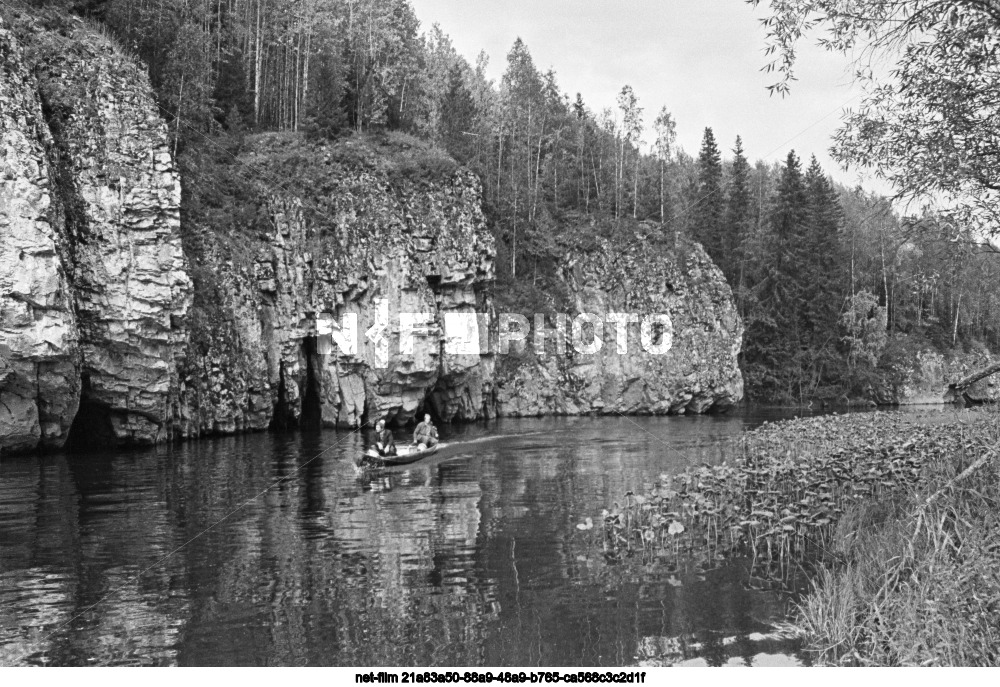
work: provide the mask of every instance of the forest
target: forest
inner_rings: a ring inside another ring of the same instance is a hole
[[[728,280],[746,328],[741,362],[748,396],[753,401],[791,404],[879,399],[879,386],[920,349],[948,354],[993,352],[1000,348],[1000,298],[982,284],[995,283],[1000,272],[995,249],[970,227],[928,209],[903,215],[889,198],[835,184],[810,153],[789,151],[782,165],[748,160],[741,140],[717,142],[709,121],[684,124],[705,129],[700,149],[689,153],[676,145],[677,124],[667,104],[647,104],[625,83],[614,103],[589,103],[564,91],[554,71],[540,71],[520,38],[509,48],[499,83],[487,77],[489,57],[482,52],[473,63],[461,55],[439,26],[422,27],[407,0],[35,0],[35,4],[61,7],[97,24],[146,65],[182,171],[203,163],[205,142],[236,151],[247,133],[289,130],[317,140],[387,136],[424,142],[472,169],[481,178],[486,212],[498,244],[497,297],[499,308],[532,308],[539,312],[558,307],[564,290],[556,268],[568,247],[583,248],[596,233],[613,235],[640,224],[656,228],[647,238],[650,250],[676,261],[679,235],[700,241]]]

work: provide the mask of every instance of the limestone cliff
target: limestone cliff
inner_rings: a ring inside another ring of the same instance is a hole
[[[0,263],[4,264],[2,344],[11,349],[2,394],[14,400],[4,405],[3,442],[13,449],[63,446],[75,421],[86,427],[78,436],[100,443],[152,443],[168,436],[170,401],[177,388],[176,361],[187,341],[182,322],[190,296],[180,243],[179,220],[180,185],[166,146],[166,129],[157,112],[147,80],[137,66],[79,20],[62,20],[56,28],[21,15],[2,35],[4,79],[0,85],[5,168],[2,188],[4,225]],[[26,385],[33,369],[36,382]]]
[[[65,252],[73,286],[80,339],[82,385],[78,421],[90,423],[87,438],[120,443],[150,443],[168,438],[171,408],[177,389],[177,361],[183,354],[188,338],[183,322],[190,302],[190,284],[185,267],[180,234],[180,180],[168,150],[166,126],[159,116],[144,71],[105,40],[83,27],[68,31],[47,31],[34,40],[36,78],[55,143],[52,155],[64,217]]]
[[[61,221],[51,194],[52,174],[45,155],[51,141],[43,116],[35,82],[25,64],[22,50],[10,32],[0,24],[0,449],[23,450],[43,446],[62,446],[78,407],[79,376],[78,332],[67,275],[57,250]]]
[[[452,314],[491,314],[495,250],[482,210],[479,180],[435,148],[402,134],[355,136],[333,143],[308,141],[302,134],[262,134],[222,143],[208,137],[175,160],[145,72],[93,27],[73,17],[36,17],[6,13],[0,38],[0,452],[78,445],[145,445],[174,438],[295,426],[355,427],[374,416],[404,423],[426,408],[444,422],[512,415],[599,412],[647,413],[700,412],[739,401],[743,386],[735,361],[742,329],[723,279],[698,245],[684,245],[682,261],[657,259],[644,242],[605,246],[566,257],[561,276],[576,312],[635,311],[669,313],[674,347],[665,355],[645,354],[636,343],[625,356],[609,345],[600,353],[543,360],[499,359],[489,346],[477,353],[449,353],[443,325]],[[430,315],[405,351],[400,312]],[[494,341],[484,319],[471,319],[481,343]],[[354,323],[355,350],[337,327]],[[375,330],[385,326],[385,349]]]
[[[676,252],[650,241],[659,228],[646,226],[615,240],[603,239],[588,251],[568,255],[562,275],[572,301],[574,313],[590,313],[605,322],[602,348],[594,353],[580,354],[571,346],[565,359],[552,356],[533,357],[503,365],[499,377],[499,413],[510,416],[589,413],[652,414],[698,413],[729,408],[743,398],[743,382],[737,359],[742,342],[743,327],[724,277],[698,243],[683,241]],[[651,353],[643,347],[638,323],[629,326],[624,352],[619,351],[615,331],[609,331],[607,314],[614,312],[648,316],[659,313],[668,316],[671,330],[660,333],[673,338],[665,353]]]
[[[0,451],[61,447],[68,441],[108,446],[309,423],[353,427],[373,413],[403,421],[425,406],[445,420],[475,419],[493,414],[492,359],[489,355],[451,355],[444,351],[441,324],[446,313],[488,310],[494,248],[481,212],[478,180],[418,141],[399,138],[386,150],[365,138],[332,146],[315,145],[296,135],[252,137],[220,181],[218,164],[200,172],[189,163],[183,229],[180,177],[167,146],[167,133],[143,71],[96,30],[74,17],[14,15],[0,33],[0,143],[3,163],[0,196]],[[429,312],[432,319],[411,352],[399,351],[399,312]],[[345,315],[357,316],[359,350],[340,351],[329,334]],[[383,366],[365,332],[378,319],[388,325],[388,362]],[[237,176],[235,196],[217,189]]]
[[[198,226],[211,215],[190,218],[186,228],[196,290],[192,347],[185,364],[181,400],[182,431],[185,436],[308,423],[352,428],[371,415],[405,423],[421,408],[431,409],[444,421],[477,419],[493,415],[492,356],[450,355],[443,349],[443,319],[446,313],[488,311],[495,250],[481,211],[479,180],[447,161],[439,171],[415,167],[409,175],[405,167],[435,154],[424,145],[404,137],[380,140],[364,137],[334,144],[313,144],[294,134],[267,134],[248,139],[238,164],[258,172],[249,183],[237,183],[246,197],[228,196],[225,205],[257,204],[256,211],[241,220],[231,212],[211,226]],[[412,352],[400,352],[400,312],[429,313],[433,322],[415,338]],[[358,351],[343,351],[329,333],[347,314],[357,317]],[[363,334],[384,315],[389,365],[381,366],[375,341]]]

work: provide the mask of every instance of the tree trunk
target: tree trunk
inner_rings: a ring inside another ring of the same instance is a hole
[[[995,363],[962,379],[954,383],[949,385],[949,391],[956,394],[963,391],[971,385],[988,376],[1000,372],[1000,363]]]
[[[301,31],[297,29],[293,85],[292,94],[292,103],[293,107],[292,118],[292,131],[298,131],[301,85],[301,65],[303,38]]]
[[[498,130],[499,134],[498,139],[498,156],[496,196],[495,200],[499,209],[499,205],[501,192],[502,170],[503,137],[503,121],[501,116]]]
[[[258,0],[257,9],[255,40],[254,65],[254,123],[255,127],[259,127],[261,98],[261,89],[262,41],[261,37],[262,27],[262,15],[261,8],[262,0]]]
[[[635,163],[634,189],[633,198],[633,219],[637,219],[638,182],[640,157],[639,151],[637,147],[637,153]]]
[[[216,48],[214,77],[217,79],[221,69],[221,57],[222,27],[222,10],[223,0],[217,0],[217,10],[216,33],[217,43]]]
[[[957,343],[957,334],[959,323],[959,316],[961,304],[962,296],[964,294],[959,294],[957,305],[955,308],[954,318],[953,335],[953,347],[955,347]]]
[[[407,78],[404,76],[401,92],[400,100],[399,113],[400,126],[402,126],[403,118],[405,107],[405,98],[406,92]]]
[[[176,114],[176,118],[175,137],[173,149],[173,156],[176,160],[179,137],[179,131],[181,123],[181,118],[183,98],[183,93],[185,77],[184,71],[182,71],[181,76],[179,89],[178,102]]]
[[[660,160],[660,183],[659,187],[660,195],[660,207],[661,233],[665,225],[665,212],[664,189],[665,166],[663,160]]]
[[[530,220],[533,221],[537,214],[537,203],[541,184],[540,163],[544,133],[545,122],[543,121],[542,131],[539,136],[535,168],[535,174],[533,198],[530,214]]]
[[[308,117],[309,107],[308,100],[309,78],[309,69],[311,45],[311,38],[312,22],[311,20],[307,27],[305,50],[303,61],[302,90],[301,101],[303,111]]]
[[[615,220],[622,216],[622,181],[625,174],[625,139],[622,137],[618,157],[615,161]]]
[[[511,158],[510,176],[511,182],[511,191],[513,198],[512,225],[513,223],[512,233],[511,264],[512,278],[516,276],[516,257],[517,235],[517,217],[518,195],[515,173],[516,156],[515,154],[516,148],[512,147],[510,158]],[[513,119],[512,121],[512,146],[516,140],[516,130],[513,126]]]
[[[889,303],[889,293],[885,259],[884,233],[880,232],[880,250],[881,266],[884,294],[887,307]]]

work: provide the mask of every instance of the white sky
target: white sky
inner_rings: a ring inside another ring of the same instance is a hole
[[[848,58],[814,47],[815,38],[800,46],[796,75],[789,97],[771,96],[765,88],[778,78],[760,71],[765,64],[765,31],[758,20],[764,16],[764,8],[754,9],[740,0],[410,0],[425,31],[435,22],[451,37],[458,52],[474,64],[476,55],[484,49],[490,57],[490,77],[498,81],[505,68],[507,53],[518,35],[525,41],[540,72],[553,68],[561,89],[574,97],[577,91],[595,114],[605,107],[615,107],[615,98],[623,85],[630,84],[638,96],[648,130],[661,105],[666,105],[677,121],[679,146],[696,157],[705,126],[711,126],[725,157],[729,158],[736,135],[741,135],[748,158],[781,161],[793,147],[806,164],[814,152],[828,174],[850,186],[859,182],[858,171],[843,172],[829,155],[830,136],[837,127],[844,108],[857,105],[861,89],[854,85]],[[865,188],[887,192],[885,184],[862,179]]]

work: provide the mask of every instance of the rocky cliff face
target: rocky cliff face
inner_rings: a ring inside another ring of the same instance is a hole
[[[149,444],[173,438],[304,425],[354,427],[375,416],[403,423],[427,409],[444,422],[547,413],[617,412],[632,413],[700,412],[739,401],[743,386],[735,363],[741,332],[728,289],[699,246],[687,246],[681,265],[655,260],[640,242],[627,250],[611,245],[569,257],[562,274],[577,312],[631,311],[669,313],[674,347],[665,356],[643,353],[634,330],[628,354],[618,354],[613,343],[599,353],[538,360],[506,360],[499,374],[486,318],[466,320],[485,347],[478,353],[453,353],[445,337],[445,322],[453,315],[490,314],[495,250],[482,213],[479,181],[436,150],[404,135],[357,137],[333,144],[307,142],[300,134],[264,134],[246,139],[234,160],[229,151],[188,151],[179,170],[144,72],[93,29],[75,18],[41,19],[8,14],[0,37],[0,451],[23,451],[79,444]],[[426,313],[408,348],[401,313]]]
[[[603,240],[591,251],[568,256],[563,276],[573,302],[573,314],[590,313],[605,323],[602,350],[584,354],[569,346],[566,358],[550,356],[534,357],[501,367],[499,406],[501,414],[511,416],[590,413],[651,414],[699,413],[729,408],[743,398],[743,382],[737,359],[742,342],[743,324],[736,311],[730,289],[721,273],[697,243],[682,242],[677,259],[661,257],[673,253],[652,246],[645,236],[655,234],[655,227],[642,227],[636,235],[614,242]],[[668,317],[657,334],[651,325],[648,351],[643,345],[639,323],[629,325],[624,353],[618,348],[617,333],[608,323],[608,313],[632,313],[641,318],[659,313]],[[592,342],[592,330],[583,327],[583,344]]]
[[[52,196],[52,173],[45,154],[52,142],[43,116],[37,88],[26,65],[21,48],[10,32],[0,23],[0,450],[27,450],[39,445],[57,447],[64,443],[77,410],[80,379],[77,324],[67,274],[57,248],[63,226]]]
[[[3,182],[5,224],[0,255],[7,281],[2,284],[4,344],[11,349],[3,395],[10,396],[2,431],[9,448],[60,447],[67,441],[74,420],[82,429],[78,437],[104,443],[152,443],[168,436],[170,402],[177,389],[176,363],[188,338],[182,324],[190,294],[180,243],[179,219],[180,185],[166,146],[166,132],[141,71],[105,40],[73,19],[54,30],[25,17],[16,17],[12,30],[3,32],[2,135],[6,167]],[[33,369],[36,382],[27,385]]]
[[[188,337],[183,321],[190,303],[191,286],[184,263],[180,231],[180,181],[167,147],[166,127],[159,116],[144,74],[136,64],[82,28],[65,36],[50,31],[34,45],[39,47],[34,70],[55,143],[52,154],[65,223],[66,254],[72,280],[80,338],[82,383],[79,420],[91,422],[88,437],[120,443],[152,443],[169,437],[171,408],[177,392],[177,360],[183,355]]]
[[[269,172],[258,176],[248,190],[251,196],[262,200],[253,218],[224,227],[190,225],[188,246],[196,287],[196,321],[192,348],[186,362],[181,398],[182,431],[185,436],[307,423],[353,428],[371,415],[404,423],[425,407],[445,421],[477,419],[494,415],[491,355],[454,355],[444,351],[443,322],[448,313],[486,311],[493,274],[494,248],[480,208],[480,188],[476,177],[451,165],[436,175],[425,170],[415,179],[380,161],[405,154],[406,142],[381,145],[367,138],[331,146],[309,144],[299,136],[272,134],[251,139],[240,162]],[[400,313],[428,313],[429,322],[413,339],[412,351],[401,350]],[[331,333],[345,318],[356,317],[357,351],[344,350]],[[364,335],[373,326],[385,324],[386,360],[379,360],[378,337]],[[430,155],[419,146],[410,155]]]
[[[494,250],[480,210],[478,181],[449,161],[436,170],[406,168],[406,159],[386,165],[367,142],[356,151],[311,146],[298,137],[264,136],[250,142],[234,174],[253,169],[235,205],[219,208],[208,217],[189,207],[182,232],[180,178],[167,148],[167,134],[143,72],[88,26],[72,18],[38,20],[22,14],[0,32],[2,181],[0,198],[0,450],[59,448],[72,436],[74,443],[149,444],[175,436],[189,437],[309,423],[354,427],[372,413],[404,421],[425,406],[444,419],[475,419],[493,414],[492,357],[448,354],[443,348],[442,319],[448,313],[487,310]],[[430,314],[411,351],[400,351],[399,312]],[[331,333],[346,317],[356,316],[358,350],[341,350]],[[386,324],[387,360],[380,359],[377,341],[364,334],[376,321]],[[204,194],[192,193],[191,202],[207,202]]]

